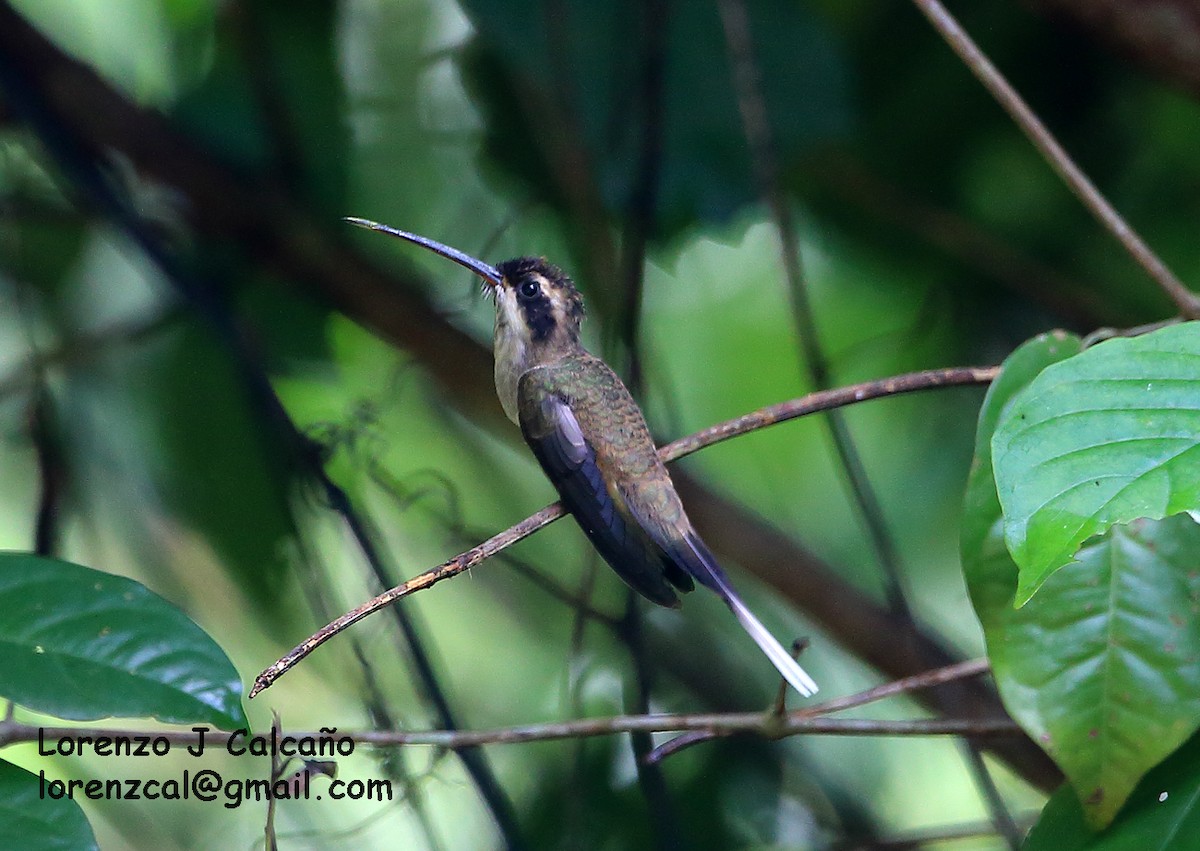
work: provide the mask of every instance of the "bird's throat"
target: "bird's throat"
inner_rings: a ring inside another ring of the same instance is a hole
[[[507,417],[519,425],[518,385],[522,376],[531,369],[553,363],[580,350],[577,325],[571,325],[558,315],[549,330],[537,333],[530,327],[527,317],[509,290],[501,290],[497,295],[496,316],[494,330],[494,375],[497,394]]]
[[[512,333],[510,329],[503,328],[497,323],[494,340],[494,377],[497,394],[506,415],[515,423],[519,424],[517,390],[521,375],[533,365],[529,356],[530,347],[527,340],[521,339],[521,335]]]

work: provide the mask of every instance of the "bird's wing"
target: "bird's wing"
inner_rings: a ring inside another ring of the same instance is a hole
[[[601,433],[590,437],[573,410],[561,376],[553,368],[538,367],[522,375],[518,386],[519,420],[523,435],[567,506],[603,557],[628,584],[654,602],[670,606],[679,605],[673,588],[692,590],[692,577],[719,595],[741,625],[786,680],[805,697],[818,691],[815,683],[742,601],[710,550],[691,527],[668,476],[658,460],[653,441],[631,397],[615,376],[602,384],[604,390],[574,404],[590,406],[584,420]],[[586,370],[608,370],[598,359],[576,362],[573,383],[582,385],[592,376]],[[625,464],[617,464],[616,451],[624,451]],[[621,450],[613,446],[616,439],[623,441]]]
[[[679,600],[665,573],[661,554],[631,515],[619,488],[609,487],[598,459],[568,401],[545,370],[540,368],[526,372],[518,386],[519,422],[524,438],[568,509],[575,517],[592,543],[623,580],[653,602],[666,606],[679,606]]]

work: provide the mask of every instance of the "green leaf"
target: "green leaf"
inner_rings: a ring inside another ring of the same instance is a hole
[[[172,723],[210,722],[227,730],[248,726],[241,702],[241,683],[236,671],[221,649],[181,611],[137,582],[63,561],[18,553],[0,553],[0,694],[36,711],[74,720],[92,720],[113,716],[150,716]]]
[[[1193,737],[1188,743],[1143,779],[1113,824],[1099,835],[1086,828],[1084,813],[1076,796],[1066,785],[1051,797],[1023,846],[1023,851],[1173,851],[1196,848],[1200,834],[1200,737]]]
[[[0,848],[25,849],[32,851],[85,851],[98,848],[93,832],[81,808],[73,800],[41,794],[42,782],[40,777],[0,759]]]
[[[1020,348],[1008,361],[984,403],[977,439],[977,456],[968,484],[962,531],[962,560],[971,598],[981,622],[996,679],[1007,710],[1062,768],[1078,792],[1090,824],[1099,828],[1110,821],[1144,773],[1167,756],[1196,729],[1200,719],[1200,630],[1197,620],[1200,574],[1195,568],[1200,547],[1200,528],[1188,515],[1115,527],[1079,552],[1079,561],[1053,575],[1035,598],[1019,610],[1012,605],[1018,582],[1018,569],[1003,541],[1003,520],[990,465],[991,429],[1025,399],[1021,387],[1078,350],[1078,339],[1042,337]]]
[[[1082,341],[1076,336],[1057,332],[1038,336],[1024,344],[1006,359],[1000,374],[990,386],[980,412],[976,436],[976,448],[965,495],[960,541],[964,570],[976,609],[985,628],[984,610],[990,611],[996,604],[1011,608],[1014,588],[1010,588],[1009,569],[1015,570],[998,528],[1003,518],[995,484],[992,461],[992,437],[1003,413],[1015,397],[1047,367],[1080,353]]]
[[[1158,519],[1200,507],[1200,323],[1186,323],[1134,338],[1115,339],[1096,346],[1041,373],[1004,414],[992,439],[996,482],[1004,512],[1006,542],[1021,570],[1016,604],[1023,605],[1055,570],[1069,563],[1085,540],[1117,524],[1140,518]]]

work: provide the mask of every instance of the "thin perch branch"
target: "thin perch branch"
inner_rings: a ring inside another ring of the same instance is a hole
[[[880,736],[945,736],[998,737],[1023,735],[1018,725],[1009,718],[952,718],[889,720],[814,717],[806,711],[794,711],[781,717],[769,712],[697,713],[622,715],[520,725],[478,730],[431,730],[288,731],[279,733],[298,740],[311,739],[316,741],[348,739],[359,745],[382,747],[421,745],[457,750],[491,744],[507,744],[593,737],[639,732],[646,733],[701,731],[716,736],[752,734],[775,740],[796,735]],[[191,730],[146,730],[34,725],[0,720],[0,747],[19,743],[40,741],[51,747],[58,739],[74,739],[82,735],[97,738],[147,737],[164,740],[174,745],[195,745],[199,735]],[[245,730],[228,733],[205,728],[205,748],[224,748],[237,736],[236,744],[245,744]]]
[[[767,407],[716,425],[663,447],[658,452],[665,461],[671,461],[723,440],[807,414],[877,398],[934,388],[987,384],[998,374],[999,367],[959,367],[916,372],[817,393]],[[327,624],[259,674],[247,697],[254,698],[300,661],[333,636],[373,613],[409,595],[474,567],[493,555],[563,516],[565,512],[557,501],[477,546],[375,597]]]
[[[332,739],[348,738],[358,745],[385,747],[420,745],[456,750],[492,744],[508,744],[606,736],[634,732],[655,733],[693,731],[715,732],[721,735],[754,734],[776,739],[797,735],[877,736],[962,736],[986,738],[1024,735],[1018,725],[1009,718],[884,720],[807,717],[794,712],[781,719],[759,712],[721,713],[622,715],[474,730],[366,730],[335,732]],[[94,739],[144,736],[178,745],[196,745],[198,734],[191,731],[167,730],[136,730],[86,727],[56,727],[0,722],[0,746],[42,740],[50,747],[54,740],[85,735]],[[227,746],[232,734],[206,731],[205,748]],[[325,740],[332,735],[322,731],[287,731],[286,735],[298,739]]]
[[[1046,160],[1083,204],[1118,241],[1169,297],[1183,316],[1193,319],[1200,317],[1200,298],[1183,284],[1100,192],[1003,76],[938,0],[912,0],[949,45],[1012,118]]]
[[[920,674],[885,683],[858,693],[828,700],[813,706],[787,713],[780,710],[777,702],[770,711],[777,716],[798,719],[826,716],[832,713],[861,706],[894,696],[940,685],[987,673],[990,669],[990,661],[984,657],[937,668]],[[669,756],[698,743],[725,736],[730,733],[702,730],[688,732],[662,744],[648,755],[647,759],[658,762]]]
[[[801,257],[798,235],[789,201],[780,179],[780,165],[754,50],[749,13],[744,0],[717,0],[732,68],[731,78],[749,152],[750,161],[763,203],[767,206],[778,233],[780,260],[792,309],[793,321],[802,353],[801,368],[816,391],[828,389],[832,383],[829,365],[821,341]],[[851,498],[864,525],[881,573],[884,594],[893,614],[911,622],[912,618],[906,594],[900,556],[888,528],[881,504],[849,428],[838,409],[824,418],[836,453],[845,474]]]
[[[584,719],[469,731],[366,731],[356,735],[355,741],[380,746],[407,745],[427,745],[454,749],[491,744],[504,744],[604,736],[632,732],[653,733],[698,730],[753,734],[776,739],[802,734],[852,736],[946,736],[997,737],[1023,735],[1019,726],[1009,718],[985,719],[942,719],[888,720],[797,717],[794,713],[781,720],[760,712],[741,713],[639,715]]]

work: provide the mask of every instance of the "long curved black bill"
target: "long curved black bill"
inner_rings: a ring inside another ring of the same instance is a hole
[[[366,219],[355,217],[344,217],[344,221],[359,227],[391,235],[421,246],[457,263],[478,275],[493,286],[500,286],[501,282],[500,274],[494,267],[456,249],[431,239]]]

